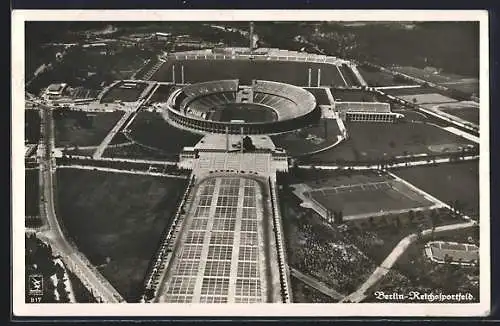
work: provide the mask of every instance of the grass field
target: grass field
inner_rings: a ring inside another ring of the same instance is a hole
[[[210,120],[228,122],[232,120],[242,120],[246,122],[257,122],[276,121],[278,118],[278,116],[274,110],[265,106],[257,104],[251,103],[239,104],[241,103],[229,103],[219,106],[214,113],[209,117]]]
[[[181,150],[186,146],[194,146],[203,136],[195,134],[170,126],[159,113],[149,112],[140,112],[130,126],[131,131],[130,135],[135,142],[155,148],[166,154],[178,155]]]
[[[330,105],[330,102],[327,94],[325,89],[323,88],[304,88],[308,91],[313,94],[316,100],[316,103],[319,105]]]
[[[24,125],[25,129],[25,140],[29,143],[37,143],[40,139],[40,125],[41,121],[39,111],[35,110],[24,110],[25,121]]]
[[[148,85],[145,83],[133,83],[137,86],[130,88],[123,88],[124,82],[121,82],[114,86],[105,93],[101,99],[101,103],[112,103],[118,100],[122,102],[133,102],[137,101],[139,97],[144,90]]]
[[[317,70],[321,68],[321,85],[328,86],[345,86],[341,76],[335,66],[315,63],[286,61],[286,62],[255,60],[257,61],[243,60],[181,60],[167,62],[152,76],[151,80],[166,81],[170,81],[172,77],[172,65],[175,64],[176,80],[181,80],[181,71],[180,66],[184,64],[184,74],[185,82],[194,83],[208,80],[233,79],[240,79],[240,83],[249,85],[252,79],[260,79],[274,81],[278,81],[299,86],[307,86],[308,82],[308,68],[312,69],[312,78],[313,83],[317,81]]]
[[[478,161],[462,162],[445,164],[441,164],[434,166],[426,166],[396,169],[395,172],[397,175],[441,200],[449,204],[453,204],[457,200],[464,213],[475,217],[479,216],[479,197],[480,193],[479,184],[479,170]]]
[[[55,133],[55,138],[56,146],[97,146],[105,137],[122,116],[123,112],[116,111],[111,112],[88,113],[81,111],[56,110],[54,111]]]
[[[310,196],[322,206],[331,211],[342,211],[345,216],[383,212],[431,206],[433,203],[427,200],[420,194],[395,181],[388,180],[384,182],[367,183],[346,185],[341,187],[327,187],[309,192]]]
[[[375,70],[371,68],[363,66],[358,66],[357,68],[360,73],[365,80],[368,85],[372,87],[394,86],[405,85],[412,85],[415,84],[411,81],[395,78],[391,73]]]
[[[389,89],[383,90],[384,93],[398,97],[400,96],[411,95],[426,94],[435,93],[438,91],[435,89],[430,87],[420,86],[422,87],[409,88]]]
[[[39,169],[31,169],[29,170],[25,170],[25,216],[40,216],[39,205]]]
[[[479,90],[479,83],[478,79],[474,78],[467,78],[459,75],[453,74],[437,74],[431,73],[419,68],[407,66],[403,66],[401,67],[396,67],[392,68],[393,70],[434,83],[453,89],[454,89],[468,93],[474,93],[478,94]]]
[[[354,74],[350,67],[345,64],[343,64],[339,66],[339,70],[340,70],[344,78],[348,85],[349,86],[361,86],[357,78]]]
[[[364,90],[356,89],[352,89],[330,88],[332,95],[336,101],[355,102],[373,102],[384,101],[378,95]]]
[[[479,126],[480,112],[478,107],[468,106],[464,103],[459,103],[454,104],[450,104],[440,105],[438,109],[448,114],[453,115],[462,119],[473,123]]]
[[[338,125],[335,119],[321,119],[318,124],[303,128],[297,131],[271,136],[273,143],[278,147],[284,148],[291,156],[298,156],[302,155],[323,149],[335,143],[340,132]]]
[[[69,236],[79,248],[129,302],[137,301],[141,293],[144,279],[149,263],[157,248],[162,233],[171,221],[178,201],[186,185],[186,180],[151,177],[139,175],[119,174],[84,170],[62,169],[57,172],[58,191],[57,196],[57,214]]]
[[[370,161],[384,159],[388,159],[395,156],[426,153],[431,154],[440,154],[436,151],[442,144],[440,151],[445,151],[453,149],[459,146],[465,146],[473,143],[465,139],[432,125],[421,123],[364,123],[348,122],[346,126],[350,137],[331,150],[311,156],[310,162]]]

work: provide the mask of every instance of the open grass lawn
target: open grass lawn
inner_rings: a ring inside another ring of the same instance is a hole
[[[72,169],[65,169],[57,171],[57,214],[67,233],[79,248],[129,302],[137,301],[141,294],[144,279],[149,263],[158,247],[161,234],[170,223],[175,211],[178,201],[186,186],[186,180],[153,177],[149,176],[124,174]]]
[[[337,142],[337,136],[341,134],[337,123],[335,119],[321,119],[318,124],[309,126],[296,131],[270,136],[275,145],[285,149],[290,156],[300,156],[323,149]]]
[[[194,146],[203,136],[182,130],[172,126],[158,113],[152,112],[140,112],[136,117],[129,128],[131,129],[130,137],[137,143],[157,149],[165,154],[169,154],[178,155],[181,150],[186,146]]]
[[[123,112],[118,111],[112,112],[89,113],[81,111],[56,110],[54,113],[55,131],[55,136],[56,146],[98,146],[108,133],[123,115]]]
[[[412,85],[415,83],[408,80],[404,80],[400,78],[395,78],[391,73],[380,71],[375,70],[368,67],[361,66],[357,66],[357,68],[360,73],[370,87],[396,86],[403,85]]]
[[[430,149],[429,146],[444,145],[441,149],[445,150],[449,144],[451,149],[457,146],[464,146],[472,143],[467,140],[430,124],[418,123],[364,123],[348,122],[346,126],[350,137],[332,149],[328,151],[313,155],[310,159],[311,162],[371,161],[375,160],[386,159],[396,156],[425,153],[432,154],[441,154]],[[434,150],[439,147],[430,147]]]
[[[25,172],[25,216],[39,216],[40,213],[39,208],[39,169],[26,169]]]
[[[357,89],[350,89],[334,88],[330,88],[332,95],[336,101],[353,102],[383,102],[384,100],[378,95],[374,93],[368,91]]]
[[[479,109],[477,108],[471,107],[449,108],[441,108],[440,106],[439,110],[462,119],[473,123],[477,125],[479,125],[480,117]]]
[[[40,139],[40,125],[41,121],[40,116],[38,110],[30,110],[24,110],[25,118],[25,140],[29,143],[38,143]]]
[[[283,82],[299,86],[308,86],[308,69],[312,68],[311,80],[315,86],[317,82],[317,71],[321,68],[321,86],[346,86],[337,68],[333,65],[305,62],[280,61],[248,60],[181,60],[177,61],[170,61],[166,63],[152,76],[151,80],[166,81],[171,81],[172,77],[172,65],[175,65],[176,82],[181,80],[181,65],[184,65],[184,74],[185,82],[193,83],[210,80],[231,79],[239,79],[241,84],[250,84],[252,79],[259,79]]]
[[[398,176],[404,179],[441,200],[449,204],[453,204],[453,202],[458,200],[460,206],[465,214],[475,217],[479,216],[479,198],[480,193],[479,184],[479,170],[478,161],[467,161],[454,163],[440,164],[433,166],[426,166],[403,168],[396,169],[395,172]]]
[[[100,103],[112,103],[118,100],[122,102],[133,102],[137,101],[139,97],[144,90],[148,85],[147,83],[133,83],[136,85],[129,88],[123,88],[124,82],[120,82],[107,91],[103,96]]]
[[[398,96],[413,95],[426,94],[437,93],[437,90],[434,88],[422,86],[421,87],[409,88],[388,89],[383,90],[384,93],[398,97]]]
[[[323,88],[304,88],[308,91],[313,94],[316,100],[316,103],[319,105],[330,105],[330,102],[327,94],[325,89]]]

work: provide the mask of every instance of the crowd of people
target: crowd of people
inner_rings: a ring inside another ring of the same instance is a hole
[[[354,244],[345,241],[342,234],[335,234],[333,230],[329,232],[328,237],[322,237],[321,233],[318,229],[322,227],[311,224],[305,220],[299,224],[299,233],[303,239],[303,245],[299,248],[295,254],[298,259],[295,260],[298,269],[307,273],[330,286],[339,292],[347,294],[355,290],[358,286],[364,282],[369,275],[376,268],[376,264],[359,250]]]

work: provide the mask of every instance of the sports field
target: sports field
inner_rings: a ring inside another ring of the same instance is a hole
[[[458,208],[466,214],[472,217],[479,217],[479,200],[480,196],[479,181],[479,170],[478,161],[468,161],[453,163],[441,164],[434,166],[425,166],[395,169],[395,173],[402,178],[448,204],[452,205],[458,201]]]
[[[41,123],[39,112],[38,110],[24,110],[25,120],[24,126],[25,134],[25,140],[29,143],[37,143],[40,139],[40,121]]]
[[[321,86],[346,86],[337,68],[333,65],[304,62],[280,61],[267,61],[259,60],[251,61],[247,59],[241,60],[188,60],[170,61],[166,63],[152,76],[151,80],[166,81],[172,81],[172,67],[175,63],[176,82],[181,80],[181,66],[184,65],[184,74],[185,82],[192,83],[200,82],[210,80],[233,79],[239,79],[241,84],[250,84],[252,79],[258,79],[282,82],[299,86],[308,86],[308,69],[312,68],[312,84],[317,85],[317,71],[321,68]]]
[[[137,101],[139,97],[144,90],[148,85],[145,83],[136,83],[138,82],[130,83],[120,82],[107,91],[103,96],[100,103],[112,103],[116,101],[127,102],[133,102]],[[130,84],[134,86],[127,87],[126,84]]]
[[[479,261],[479,248],[475,245],[468,244],[464,243],[448,242],[438,241],[433,241],[426,244],[426,254],[433,262],[443,263],[447,262],[448,257],[450,262],[454,263],[463,264],[471,264],[475,263]]]
[[[174,127],[168,124],[159,113],[151,112],[139,112],[129,128],[131,130],[130,135],[133,141],[143,145],[164,152],[162,153],[178,155],[181,150],[186,146],[194,146],[203,136],[195,134]]]
[[[277,113],[272,109],[263,105],[256,104],[252,103],[227,103],[217,108],[208,118],[210,120],[228,122],[232,120],[242,120],[249,123],[256,122],[267,122],[276,121],[278,117]]]
[[[350,137],[331,150],[317,154],[311,157],[311,161],[318,162],[364,161],[385,160],[393,157],[414,154],[438,154],[453,151],[458,151],[459,147],[473,144],[472,142],[441,129],[433,125],[422,123],[365,123],[347,122],[346,126]]]
[[[168,227],[180,197],[186,187],[186,180],[85,170],[69,169],[57,170],[57,214],[66,232],[78,247],[124,297],[129,302],[136,302],[141,294],[145,274],[159,243],[162,232]]]
[[[70,111],[62,109],[54,111],[55,131],[55,138],[56,146],[97,146],[105,137],[122,116],[123,112],[118,111],[112,112],[107,112],[89,113],[81,111]]]
[[[434,203],[425,198],[422,194],[408,187],[402,183],[387,176],[372,174],[356,174],[348,176],[340,175],[326,179],[322,179],[320,183],[308,183],[309,190],[305,192],[306,197],[310,198],[323,207],[332,212],[342,211],[345,218],[370,214],[385,214],[392,211],[407,210],[432,206]]]
[[[273,143],[278,147],[284,148],[290,156],[300,156],[325,149],[337,142],[340,131],[336,119],[321,119],[317,124],[306,127],[296,131],[271,136]]]

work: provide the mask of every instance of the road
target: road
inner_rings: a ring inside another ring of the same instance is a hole
[[[100,158],[103,154],[105,150],[110,143],[112,139],[134,112],[130,111],[127,111],[115,125],[111,130],[106,136],[105,138],[97,148],[93,155],[93,158],[96,159]],[[137,106],[140,107],[140,105]]]
[[[302,273],[294,268],[290,268],[290,274],[303,282],[311,287],[328,296],[337,300],[342,300],[345,296],[336,291],[337,290],[332,289],[322,282],[308,275]]]
[[[182,175],[177,175],[165,173],[148,171],[134,170],[129,170],[112,168],[92,166],[86,165],[74,165],[70,164],[68,165],[59,165],[58,168],[71,168],[76,169],[93,170],[109,172],[118,173],[130,174],[155,176],[182,179],[188,179],[190,176]]]
[[[418,234],[413,233],[401,240],[382,263],[358,289],[343,299],[342,302],[359,302],[366,298],[368,291],[372,288],[385,276],[400,257],[408,248],[414,242],[418,239]],[[435,228],[434,234],[447,231],[461,229],[471,227],[478,224],[471,220],[470,222],[455,224],[440,226]],[[432,234],[432,229],[427,229],[422,232],[422,237]]]
[[[52,113],[50,107],[43,107],[41,113],[43,133],[42,135],[43,139],[40,162],[40,170],[43,175],[43,211],[41,212],[49,228],[36,235],[49,243],[54,251],[58,253],[67,266],[81,279],[84,284],[90,285],[95,295],[100,297],[103,302],[108,302],[115,303],[124,301],[120,294],[100,274],[81,253],[69,243],[65,237],[57,219],[54,206],[53,189],[54,189],[53,180],[55,161],[52,156],[52,148],[54,148],[54,137],[52,117]]]

